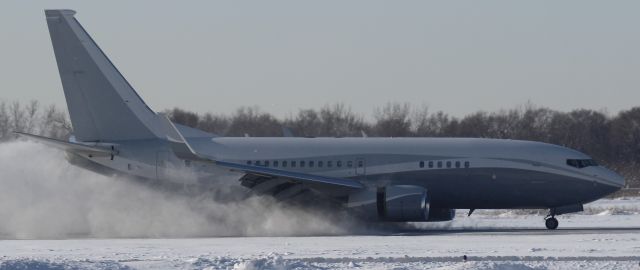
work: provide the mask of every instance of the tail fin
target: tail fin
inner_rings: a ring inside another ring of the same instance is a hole
[[[156,138],[163,137],[158,115],[149,108],[74,17],[75,11],[69,10],[46,10],[45,13],[66,100],[76,138],[80,141],[111,141]]]

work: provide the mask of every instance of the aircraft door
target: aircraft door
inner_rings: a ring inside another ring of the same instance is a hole
[[[360,157],[357,157],[355,161],[355,174],[358,176],[365,176],[366,174],[366,163],[364,158]]]

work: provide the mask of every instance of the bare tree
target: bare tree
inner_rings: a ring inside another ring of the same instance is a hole
[[[11,124],[10,117],[6,102],[4,101],[0,101],[0,141],[4,141],[8,139],[8,132],[9,134],[11,128]]]
[[[24,124],[24,128],[23,132],[32,133],[34,133],[34,130],[39,123],[37,123],[39,119],[38,112],[39,108],[39,104],[37,100],[32,100],[25,108],[24,119],[25,123]]]
[[[201,129],[205,131],[220,135],[223,135],[227,133],[229,129],[231,124],[231,120],[227,117],[223,115],[216,115],[209,113],[205,113],[200,119],[198,123],[197,128]]]
[[[10,122],[11,120],[10,128],[14,131],[24,132],[25,130],[25,112],[22,108],[21,104],[17,101],[16,101],[11,104],[10,109]]]
[[[376,120],[374,127],[375,135],[385,137],[406,137],[412,135],[411,129],[412,125],[410,117],[411,108],[408,103],[401,104],[399,103],[386,103],[383,107],[374,109],[374,116]]]
[[[515,128],[515,134],[514,139],[533,140],[544,141],[549,142],[551,139],[550,131],[552,120],[559,113],[546,108],[537,108],[529,104],[520,112],[520,118],[516,127]]]
[[[199,125],[198,124],[200,117],[196,113],[177,108],[172,109],[166,112],[168,116],[173,122],[187,126],[195,128]]]
[[[332,105],[326,105],[320,110],[319,114],[322,121],[321,136],[351,137],[356,136],[361,136],[361,132],[370,130],[362,118],[363,117],[352,112],[351,108],[341,103],[339,103]]]
[[[305,109],[299,111],[297,115],[294,118],[285,120],[285,126],[292,129],[294,135],[299,136],[307,137],[328,136],[332,136],[336,134],[323,134],[324,127],[324,122],[321,118],[319,113],[312,109]]]
[[[50,105],[44,112],[38,133],[44,136],[53,138],[62,139],[67,139],[71,133],[71,125],[69,121],[66,116],[66,112],[62,111],[59,111],[55,105]]]
[[[253,137],[276,136],[280,136],[282,131],[282,125],[279,120],[278,120],[270,114],[260,112],[259,107],[240,107],[231,118],[231,123],[226,135],[231,136],[243,136],[246,134]]]

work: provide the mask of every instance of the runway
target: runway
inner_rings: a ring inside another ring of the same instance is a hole
[[[571,235],[580,234],[584,235],[595,234],[640,234],[640,227],[591,227],[587,228],[573,227],[568,228],[561,228],[554,230],[535,228],[514,228],[472,229],[458,229],[436,230],[425,230],[421,229],[390,232],[388,235],[398,236],[443,235],[463,234],[464,235]]]
[[[545,229],[515,228],[428,230],[417,230],[366,235],[277,237],[231,237],[164,239],[80,239],[54,240],[0,240],[0,269],[32,268],[37,265],[41,269],[77,268],[104,269],[310,269],[394,269],[530,269],[635,269],[640,261],[640,227],[608,227],[586,228],[573,227],[550,231]],[[3,268],[2,263],[11,266]]]

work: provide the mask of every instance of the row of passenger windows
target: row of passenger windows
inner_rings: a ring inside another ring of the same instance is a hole
[[[330,160],[325,161],[303,160],[298,161],[294,160],[290,161],[286,160],[278,161],[279,160],[270,161],[268,160],[262,161],[256,160],[258,161],[246,161],[246,165],[251,165],[269,167],[317,167],[335,167],[343,167],[344,164],[349,168],[353,167],[354,162],[350,160],[345,162],[341,160],[334,161]],[[357,167],[364,167],[364,160],[357,160]]]
[[[428,161],[427,163],[427,167],[430,168],[446,168],[451,168],[455,167],[456,168],[461,168],[464,164],[464,168],[469,168],[470,166],[470,162],[466,160],[463,164],[461,161],[454,161],[456,162],[450,161]],[[425,167],[425,161],[421,161],[420,160],[419,165],[420,169]]]
[[[334,167],[341,167],[345,166],[351,169],[354,165],[354,162],[350,160],[344,162],[341,160],[334,161],[330,160],[326,161],[302,160],[298,161],[294,160],[289,161],[285,160],[280,161],[276,160],[271,161],[267,160],[262,161],[258,160],[254,161],[248,160],[245,164],[250,165],[268,167],[289,167],[293,168],[298,167],[317,167],[321,168],[325,166],[329,168]],[[458,161],[419,161],[419,167],[424,169],[425,165],[429,168],[462,168],[460,167],[468,168],[471,166],[469,161],[462,162]],[[364,167],[364,160],[357,160],[357,167]]]

